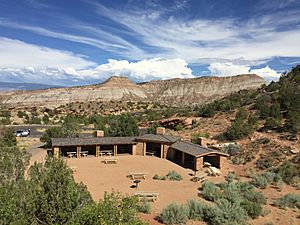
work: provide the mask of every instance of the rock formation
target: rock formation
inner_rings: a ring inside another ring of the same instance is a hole
[[[57,106],[74,102],[99,101],[147,101],[156,102],[164,104],[177,105],[183,105],[200,104],[204,102],[220,98],[234,92],[244,89],[254,89],[258,88],[265,83],[262,78],[254,74],[241,75],[226,77],[205,77],[186,79],[177,79],[153,81],[145,83],[136,84],[125,77],[112,77],[100,84],[94,85],[66,88],[55,88],[42,90],[28,91],[19,91],[3,94],[0,99],[1,102],[10,106]]]

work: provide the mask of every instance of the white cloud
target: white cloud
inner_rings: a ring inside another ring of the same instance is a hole
[[[31,44],[27,43],[17,40],[0,37],[0,68],[28,68],[30,67],[36,69],[36,68],[53,67],[57,68],[72,67],[76,69],[85,69],[96,64],[86,59],[82,56],[77,55],[71,52],[63,51],[59,50]]]
[[[276,56],[287,57],[300,57],[300,47],[299,43],[300,37],[300,29],[297,25],[299,22],[299,10],[294,12],[290,12],[288,17],[284,16],[286,12],[279,11],[275,14],[256,17],[247,21],[236,21],[233,19],[211,20],[197,19],[181,19],[169,16],[168,11],[157,9],[156,18],[155,20],[143,15],[148,15],[148,10],[129,10],[123,11],[106,7],[99,3],[93,2],[94,8],[99,15],[107,17],[117,23],[121,24],[130,30],[134,31],[133,35],[137,37],[147,45],[159,50],[157,54],[149,53],[147,55],[164,58],[172,58],[176,57],[184,59],[189,63],[209,62],[213,59],[218,59],[232,61],[242,58],[249,63],[254,61],[265,62]],[[284,31],[283,27],[287,27]]]
[[[231,76],[241,74],[247,74],[251,73],[252,74],[256,74],[262,77],[267,81],[269,81],[274,80],[274,81],[278,80],[281,74],[267,66],[262,68],[256,69],[251,69],[250,66],[241,65],[237,65],[232,63],[211,63],[208,68],[213,76]]]
[[[148,81],[154,79],[161,79],[184,78],[189,78],[194,77],[192,74],[192,70],[189,68],[187,63],[182,59],[166,59],[154,58],[152,59],[139,61],[137,62],[130,62],[126,60],[119,60],[109,59],[107,64],[103,64],[92,70],[79,71],[80,77],[96,79],[107,77],[114,75],[121,76],[126,76],[133,80],[144,81]]]
[[[248,74],[250,70],[250,67],[248,66],[240,65],[236,65],[230,62],[226,62],[228,63],[211,63],[208,68],[213,76],[231,76],[241,74]]]
[[[276,71],[272,69],[268,66],[266,66],[266,67],[258,69],[252,69],[250,72],[258,75],[262,77],[266,80],[269,81],[274,80],[272,81],[276,81],[280,78],[281,74]]]

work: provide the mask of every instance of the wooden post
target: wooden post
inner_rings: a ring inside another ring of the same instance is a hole
[[[132,155],[137,155],[136,150],[136,144],[132,144]]]
[[[60,148],[58,147],[54,147],[53,150],[53,156],[56,158],[58,158],[60,153]]]
[[[146,156],[146,142],[143,142],[143,156]]]
[[[77,146],[77,158],[80,158],[81,152],[81,146]]]
[[[161,143],[160,157],[160,158],[164,158],[164,144]]]
[[[114,154],[112,155],[117,156],[117,145],[114,145]]]
[[[98,144],[96,147],[96,157],[99,157],[100,151],[100,146]]]
[[[182,158],[181,162],[182,166],[184,166],[185,160],[185,154],[186,153],[182,152]]]

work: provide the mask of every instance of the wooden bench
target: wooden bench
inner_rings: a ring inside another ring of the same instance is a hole
[[[144,200],[142,199],[146,199],[148,201],[153,201],[153,202],[157,201],[158,195],[160,195],[156,192],[137,192],[133,195],[137,196],[139,201]]]
[[[129,177],[133,180],[138,179],[146,179],[146,175],[149,173],[141,172],[133,172],[135,173],[131,173],[127,176]]]
[[[146,152],[146,155],[154,156],[154,152]]]
[[[115,163],[116,164],[118,160],[117,158],[106,158],[103,160],[105,164],[111,163]]]

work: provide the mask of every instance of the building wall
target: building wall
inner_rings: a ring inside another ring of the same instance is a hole
[[[168,154],[171,154],[168,152],[172,151],[170,149],[170,146],[167,144],[163,144],[163,158],[168,158]]]
[[[226,165],[227,161],[227,157],[224,156],[220,156],[220,167],[221,169]]]
[[[135,155],[138,155],[143,156],[143,147],[144,149],[143,144],[144,146],[143,142],[138,142],[136,145]]]
[[[202,167],[203,169],[203,157],[197,157],[199,158],[195,158],[196,163],[195,164],[195,169],[196,171],[201,169]]]

